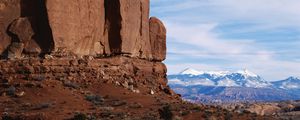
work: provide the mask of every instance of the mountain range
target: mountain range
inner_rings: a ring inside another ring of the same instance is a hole
[[[179,94],[181,94],[184,99],[192,102],[211,103],[223,103],[246,102],[269,101],[296,100],[300,100],[300,79],[296,77],[290,77],[284,80],[279,80],[274,82],[270,82],[265,80],[258,75],[246,69],[234,72],[224,71],[198,71],[194,69],[188,68],[177,74],[172,75],[168,75],[168,84],[173,90]]]

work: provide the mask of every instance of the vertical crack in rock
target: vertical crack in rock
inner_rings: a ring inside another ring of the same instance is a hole
[[[140,23],[138,24],[140,24],[139,28],[140,26],[139,31],[139,35],[142,36],[144,35],[143,34],[143,5],[141,0],[139,3],[140,11],[139,9],[140,13],[139,12],[140,16]],[[138,55],[141,59],[143,57],[143,53],[142,46],[144,45],[140,44],[138,44],[134,46],[138,47]],[[141,36],[141,40],[142,40],[142,37]],[[135,42],[138,43],[138,41]]]
[[[139,4],[141,5],[139,5],[140,7],[140,18],[141,22],[140,20],[140,26],[139,30],[140,36],[143,36],[143,5],[141,0]]]
[[[120,9],[120,1],[118,0],[105,0],[105,9],[106,17],[106,28],[109,41],[110,51],[111,49],[112,54],[121,54],[121,45],[122,47],[121,35],[120,30],[121,32],[121,23],[122,19]]]
[[[21,9],[21,17],[28,17],[32,26],[34,33],[35,33],[32,39],[36,42],[41,49],[41,55],[47,54],[51,52],[52,51],[54,47],[54,43],[52,33],[52,31],[49,24],[48,17],[45,0],[22,0],[20,1]],[[31,47],[30,44],[29,47]]]

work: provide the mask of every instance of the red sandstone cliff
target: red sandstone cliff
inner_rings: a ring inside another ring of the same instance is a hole
[[[151,60],[161,61],[165,59],[166,43],[166,31],[163,24],[157,19],[153,20],[149,20],[149,0],[81,0],[77,1],[71,0],[0,0],[0,24],[0,44],[0,54],[9,58],[20,58],[24,56],[40,55],[58,52],[70,53],[77,56],[90,55],[123,55]]]

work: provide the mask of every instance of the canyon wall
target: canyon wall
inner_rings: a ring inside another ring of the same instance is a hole
[[[156,18],[149,18],[149,10],[150,0],[0,0],[0,54],[2,58],[17,59],[27,57],[33,57],[42,56],[49,54],[62,57],[70,55],[75,56],[115,56],[119,55],[155,61],[164,61],[166,54],[166,30],[161,21]]]

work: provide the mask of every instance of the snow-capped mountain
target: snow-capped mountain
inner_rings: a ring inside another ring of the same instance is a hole
[[[199,71],[192,69],[188,68],[178,74],[168,76],[169,82],[169,84],[179,84],[187,86],[194,85],[216,86],[224,86],[231,87],[229,86],[242,87],[251,87],[256,88],[269,87],[272,85],[271,84],[263,79],[259,76],[248,70],[243,70],[235,72],[223,71]]]
[[[274,82],[268,82],[258,75],[248,70],[242,70],[234,72],[224,71],[200,71],[193,69],[188,68],[184,70],[178,74],[172,75],[168,75],[168,83],[173,90],[178,93],[181,94],[184,99],[191,101],[204,103],[208,103],[217,101],[222,103],[227,102],[265,101],[291,100],[295,100],[300,99],[300,79],[296,77],[291,77],[285,80],[278,81]]]
[[[272,84],[277,88],[289,90],[293,90],[298,89],[300,90],[300,78],[296,77],[291,77],[287,78],[288,79],[272,82]]]
[[[186,69],[179,73],[179,74],[184,75],[197,76],[198,75],[207,74],[212,75],[221,76],[225,75],[229,73],[229,71],[198,71],[194,69],[190,68],[188,68]]]
[[[186,69],[179,73],[179,74],[184,75],[189,75],[194,76],[203,74],[203,72],[202,71],[198,71],[194,69],[188,68]]]

